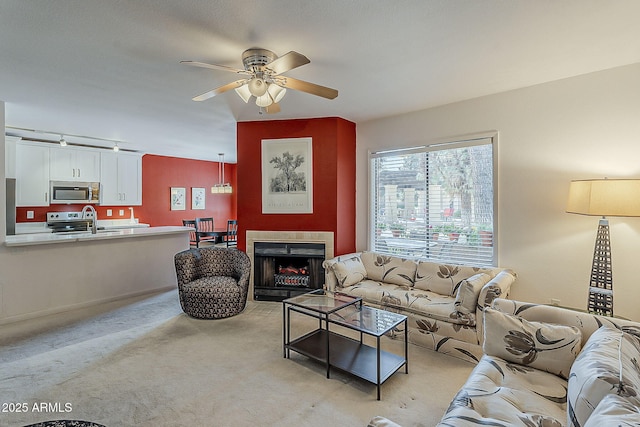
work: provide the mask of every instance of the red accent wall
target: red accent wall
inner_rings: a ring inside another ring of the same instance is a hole
[[[238,200],[238,247],[246,251],[246,230],[297,231],[333,231],[335,235],[335,245],[334,250],[336,254],[346,253],[355,251],[355,200],[356,178],[355,165],[356,143],[356,124],[340,118],[308,119],[244,122],[237,123],[238,193],[242,195]],[[297,138],[312,137],[313,179],[313,214],[262,214],[261,199],[261,139]]]
[[[193,219],[197,217],[213,217],[216,228],[225,227],[227,219],[236,219],[237,192],[236,177],[236,165],[225,163],[224,179],[231,184],[234,190],[233,194],[211,194],[211,187],[218,182],[218,162],[214,162],[153,155],[144,155],[142,164],[143,176],[143,203],[139,221],[155,226],[168,225],[182,225],[182,219]],[[186,191],[186,210],[180,211],[170,211],[170,187],[184,187]],[[205,210],[191,210],[191,191],[192,187],[205,187]]]
[[[197,217],[213,217],[216,227],[226,227],[226,219],[235,219],[237,199],[236,184],[236,165],[225,163],[225,180],[233,186],[234,194],[212,194],[210,188],[218,182],[218,162],[187,159],[146,154],[142,159],[142,180],[143,202],[141,206],[134,206],[134,215],[142,223],[147,223],[152,226],[175,225],[182,225],[182,219],[193,219]],[[16,207],[16,222],[46,222],[46,212],[80,211],[84,204],[72,204],[68,205],[53,205],[46,207]],[[95,206],[99,219],[127,219],[131,216],[128,206]],[[186,191],[186,211],[170,211],[170,187],[184,187]],[[205,210],[191,210],[191,190],[192,186],[205,188]],[[26,220],[26,211],[34,211],[34,219]],[[106,216],[107,209],[112,209],[112,217]],[[118,214],[123,209],[123,216]]]

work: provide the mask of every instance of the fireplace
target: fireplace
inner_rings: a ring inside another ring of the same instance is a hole
[[[325,260],[325,245],[321,243],[262,242],[255,242],[253,247],[254,283],[254,300],[262,300],[281,301],[287,298],[321,288],[324,284],[324,270],[321,263]]]
[[[251,278],[249,284],[249,297],[260,301],[279,301],[315,289],[323,288],[324,282],[324,270],[321,265],[324,260],[333,258],[333,233],[328,231],[281,231],[247,230],[246,241],[247,254],[251,262]]]

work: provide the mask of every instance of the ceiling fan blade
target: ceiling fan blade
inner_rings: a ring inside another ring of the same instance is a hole
[[[249,81],[246,79],[242,79],[227,84],[214,89],[193,98],[191,99],[194,101],[203,101],[230,90],[235,89],[243,85]]]
[[[292,78],[291,77],[279,76],[278,82],[281,86],[319,96],[329,99],[335,99],[338,95],[338,91],[334,89],[318,85],[308,82]]]
[[[200,62],[192,61],[182,61],[179,63],[183,64],[203,68],[227,71],[233,72],[239,74],[243,74],[252,75],[252,73],[248,71],[221,65],[209,64]]]
[[[273,114],[277,113],[281,111],[279,104],[280,103],[272,103],[272,104],[266,107],[265,108],[265,112],[266,110],[267,114]]]
[[[311,61],[305,56],[299,53],[294,51],[290,51],[269,63],[265,65],[265,68],[269,69],[276,75],[280,74],[298,67],[307,64]]]

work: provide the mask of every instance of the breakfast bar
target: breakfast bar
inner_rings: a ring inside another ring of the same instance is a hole
[[[89,231],[66,233],[38,233],[7,236],[0,248],[0,269],[3,273],[0,279],[0,297],[5,303],[0,311],[0,324],[26,319],[134,296],[170,289],[176,286],[173,258],[175,254],[189,248],[189,229],[181,226],[161,226],[103,230],[93,234]]]

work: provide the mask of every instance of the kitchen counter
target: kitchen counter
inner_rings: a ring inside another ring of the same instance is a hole
[[[6,236],[5,244],[7,247],[64,243],[85,242],[114,239],[147,237],[177,233],[187,233],[193,229],[181,226],[170,226],[150,227],[146,224],[136,224],[133,229],[130,226],[126,228],[117,228],[108,226],[94,234],[89,231],[85,232],[51,233],[45,233],[21,234],[13,236]]]
[[[189,248],[189,228],[180,226],[163,226],[106,230],[93,235],[89,232],[23,234],[5,237],[5,243],[0,245],[0,299],[4,302],[0,311],[0,325],[124,298],[176,288],[177,283],[174,260],[175,254]]]

